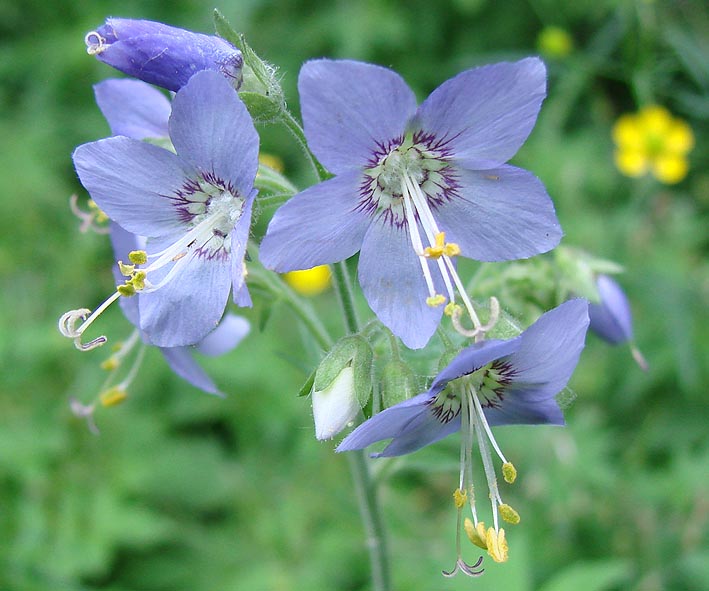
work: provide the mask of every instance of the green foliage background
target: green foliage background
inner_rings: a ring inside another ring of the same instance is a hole
[[[701,1],[417,0],[309,0],[223,0],[214,3],[265,58],[280,66],[289,102],[297,112],[296,74],[303,60],[323,56],[361,59],[394,67],[422,97],[451,75],[474,65],[535,54],[537,34],[547,25],[562,26],[573,36],[576,49],[565,59],[549,59],[549,94],[536,129],[514,162],[539,174],[553,196],[568,243],[625,265],[621,281],[633,302],[638,342],[652,368],[645,374],[635,367],[626,348],[612,348],[591,336],[572,384],[579,397],[567,414],[568,428],[500,428],[499,440],[521,474],[505,498],[522,513],[522,524],[509,532],[511,561],[500,568],[489,561],[483,579],[441,579],[440,569],[453,567],[455,514],[450,497],[456,480],[457,442],[450,440],[386,466],[382,498],[391,535],[395,589],[700,591],[709,588],[707,386],[709,375],[708,153],[706,135],[709,112],[709,17]],[[0,276],[0,589],[10,591],[367,590],[367,553],[345,460],[314,439],[308,399],[294,396],[318,357],[302,348],[299,328],[277,307],[264,333],[257,330],[231,356],[207,364],[228,399],[209,398],[173,376],[159,354],[152,350],[128,403],[99,415],[99,438],[68,413],[69,396],[90,400],[101,382],[101,352],[81,355],[55,331],[56,318],[67,309],[99,302],[112,287],[109,246],[103,236],[81,235],[67,205],[70,193],[82,194],[69,157],[74,146],[109,134],[94,102],[91,85],[116,73],[86,55],[82,36],[109,15],[148,18],[200,31],[211,31],[211,6],[198,1],[2,0],[0,7]],[[674,187],[624,178],[613,168],[610,129],[618,115],[655,101],[690,122],[697,139],[688,178]],[[290,138],[281,129],[264,128],[263,150],[280,157],[302,186],[313,182]],[[116,310],[107,320],[109,335],[129,332]],[[337,322],[330,295],[316,303]],[[258,323],[261,306],[247,314]]]

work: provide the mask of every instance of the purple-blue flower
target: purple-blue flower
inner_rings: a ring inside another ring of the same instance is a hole
[[[213,72],[199,72],[175,96],[169,121],[169,135],[177,153],[128,137],[113,137],[80,146],[74,153],[74,162],[82,183],[98,206],[114,221],[131,234],[147,237],[146,251],[138,251],[120,268],[126,280],[116,293],[127,297],[138,292],[139,326],[149,343],[162,347],[177,347],[198,343],[216,327],[223,314],[231,289],[237,305],[251,305],[244,279],[244,258],[255,191],[253,185],[258,163],[258,136],[248,113],[235,91],[223,77]],[[93,315],[77,330],[64,331],[77,338],[93,320]]]
[[[236,89],[240,86],[242,78],[243,57],[239,50],[221,38],[193,32],[152,21],[117,18],[109,18],[104,25],[87,34],[85,39],[88,53],[120,71],[149,83],[174,91],[181,89],[195,73],[205,70],[217,71],[230,80]]]
[[[542,61],[531,57],[515,63],[501,63],[465,71],[441,85],[418,107],[413,93],[398,74],[383,67],[351,61],[314,60],[305,64],[299,75],[299,88],[305,132],[311,152],[336,176],[299,193],[275,213],[261,246],[260,258],[267,267],[283,272],[344,260],[359,251],[359,280],[372,311],[410,348],[424,347],[439,323],[445,301],[450,314],[458,293],[475,324],[475,312],[456,271],[455,258],[458,254],[481,261],[497,261],[528,257],[554,248],[562,236],[552,203],[540,181],[527,171],[506,164],[530,134],[545,95],[546,73]]]
[[[633,340],[632,315],[629,302],[624,292],[618,283],[607,275],[597,275],[596,284],[600,299],[600,303],[591,303],[589,307],[590,329],[607,342],[614,345]]]
[[[485,340],[465,348],[436,377],[427,391],[381,412],[359,426],[342,441],[336,451],[362,449],[376,442],[391,439],[390,443],[374,457],[396,456],[411,453],[461,429],[461,458],[460,483],[455,495],[459,511],[468,499],[471,505],[473,520],[469,536],[473,542],[487,549],[495,560],[502,561],[506,556],[506,543],[498,522],[498,513],[506,520],[516,523],[520,518],[510,507],[502,502],[493,465],[492,448],[503,464],[502,473],[507,482],[513,481],[517,472],[502,453],[491,431],[492,426],[520,424],[543,424],[564,425],[564,418],[555,396],[565,387],[575,368],[584,345],[588,323],[588,301],[581,299],[573,299],[546,313],[520,335],[508,340]],[[493,532],[480,527],[472,495],[472,445],[475,438],[481,454],[492,504]],[[465,570],[464,563],[457,566]]]
[[[213,357],[225,354],[234,349],[250,332],[250,323],[244,318],[232,313],[227,313],[220,321],[217,327],[194,346],[168,347],[158,347],[173,371],[194,386],[208,393],[222,395],[213,381],[198,363],[195,353]],[[116,224],[112,222],[110,235],[116,260],[128,260],[129,252],[145,248],[145,240],[128,232]],[[137,293],[136,297],[120,298],[120,305],[127,319],[136,327],[140,326],[139,300],[141,295]],[[114,276],[119,283],[124,279],[118,265],[114,265]]]

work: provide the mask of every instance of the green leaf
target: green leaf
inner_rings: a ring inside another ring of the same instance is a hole
[[[315,381],[315,377],[318,370],[317,371],[317,367],[309,376],[305,382],[301,387],[296,397],[303,397],[307,396],[311,393]]]

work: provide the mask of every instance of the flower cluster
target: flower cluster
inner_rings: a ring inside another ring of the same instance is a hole
[[[404,455],[461,431],[460,476],[453,497],[458,512],[457,561],[454,570],[478,576],[481,561],[471,565],[462,558],[461,531],[499,563],[508,559],[508,543],[501,521],[519,523],[519,514],[503,501],[494,463],[499,459],[504,480],[512,484],[517,472],[498,446],[491,427],[518,424],[564,424],[555,396],[566,386],[579,359],[589,321],[588,301],[579,298],[567,301],[505,339],[490,338],[501,315],[500,304],[493,296],[485,323],[458,266],[461,258],[492,262],[529,258],[556,248],[562,235],[553,204],[542,183],[530,172],[508,164],[531,132],[546,94],[546,69],[537,57],[468,69],[440,85],[420,105],[402,77],[390,69],[357,61],[320,59],[305,63],[297,80],[304,127],[295,126],[321,181],[299,193],[279,171],[259,160],[259,137],[253,122],[267,112],[269,120],[294,121],[280,99],[258,89],[273,88],[266,78],[273,73],[247,46],[149,21],[110,19],[85,37],[90,55],[137,79],[109,80],[95,86],[96,101],[110,125],[111,136],[78,147],[72,156],[79,179],[91,198],[89,212],[80,212],[82,229],[97,228],[109,232],[115,255],[116,290],[93,311],[83,308],[63,314],[58,328],[83,351],[105,344],[105,335],[86,341],[85,332],[114,301],[135,328],[132,338],[104,363],[114,370],[135,346],[157,346],[177,374],[204,391],[218,393],[217,387],[196,362],[193,352],[219,356],[234,348],[250,329],[246,321],[228,311],[230,296],[236,306],[252,305],[246,277],[280,299],[289,299],[327,353],[305,387],[312,395],[316,438],[330,440],[368,410],[372,392],[383,393],[376,404],[385,406],[345,437],[336,451],[358,450],[385,439],[392,440],[376,457]],[[377,319],[359,332],[346,276],[333,282],[343,305],[349,297],[350,332],[336,342],[309,313],[309,304],[298,297],[323,292],[336,272],[328,266],[358,254],[358,285]],[[399,353],[398,339],[411,349],[425,348],[438,328],[451,361],[418,396],[413,373]],[[614,290],[599,282],[600,303],[592,309],[596,329],[615,342],[631,339],[629,316]],[[273,215],[259,246],[254,239],[247,257],[252,211],[260,190],[283,202]],[[492,508],[487,528],[481,516],[473,484],[473,447],[480,452]],[[133,369],[125,380],[104,388],[97,401],[107,407],[124,400]],[[95,405],[73,404],[76,413],[91,418]],[[378,387],[375,359],[380,355],[387,361]],[[152,84],[174,92],[171,100]],[[388,342],[388,354],[374,347]]]
[[[670,184],[678,183],[685,178],[689,168],[687,157],[695,142],[692,131],[688,124],[682,120],[674,117],[662,106],[647,106],[635,114],[625,114],[619,118],[613,128],[613,139],[616,145],[615,163],[622,174],[632,177],[639,177],[649,173],[663,183]]]

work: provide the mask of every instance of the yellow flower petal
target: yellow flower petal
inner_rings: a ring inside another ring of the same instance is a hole
[[[687,123],[680,119],[675,119],[669,129],[665,138],[665,146],[666,150],[678,155],[683,155],[689,152],[694,147],[694,137],[691,128]]]
[[[645,139],[643,131],[638,122],[638,118],[634,115],[626,114],[618,118],[613,128],[612,133],[613,140],[621,149],[626,148],[642,149],[645,143]]]
[[[648,136],[665,136],[672,123],[672,117],[667,109],[663,107],[654,105],[645,107],[638,113],[640,126]]]
[[[666,184],[674,184],[679,182],[684,179],[687,174],[689,168],[687,159],[683,157],[670,154],[658,156],[653,162],[652,167],[652,172],[657,179]]]
[[[631,149],[627,148],[617,150],[614,154],[614,158],[616,166],[621,173],[627,176],[633,177],[637,177],[641,176],[647,172],[649,168],[649,161],[646,154],[641,150]]]
[[[285,281],[297,292],[303,295],[310,296],[316,295],[324,291],[330,284],[330,271],[328,265],[321,265],[310,269],[290,272],[284,274]]]

